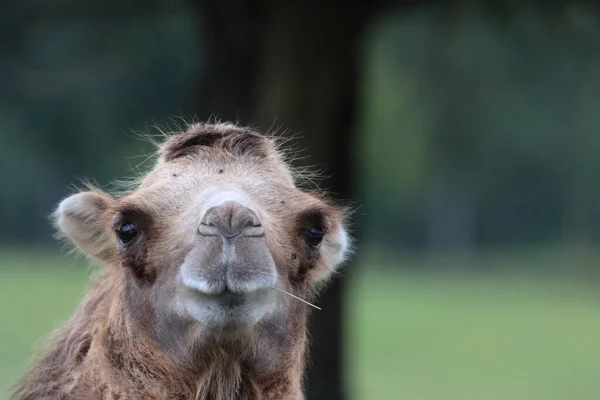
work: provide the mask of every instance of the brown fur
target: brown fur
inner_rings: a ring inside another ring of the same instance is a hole
[[[43,356],[19,384],[14,394],[14,399],[161,399],[252,400],[259,399],[302,400],[302,377],[307,345],[306,323],[308,314],[307,306],[284,295],[278,296],[273,310],[254,325],[211,329],[173,311],[172,299],[178,297],[177,274],[185,254],[196,245],[188,237],[187,223],[196,211],[187,206],[194,199],[186,197],[200,185],[224,182],[238,185],[265,210],[261,217],[266,233],[265,238],[272,255],[282,287],[300,297],[311,300],[342,259],[347,246],[338,240],[345,212],[315,195],[301,191],[294,186],[292,176],[272,142],[254,131],[226,124],[192,126],[184,133],[175,135],[162,144],[157,165],[131,193],[117,200],[96,189],[66,199],[57,212],[57,225],[83,252],[107,265],[94,280],[87,294],[70,320],[53,335]],[[144,233],[136,245],[125,248],[117,244],[114,231],[122,219],[135,222]],[[318,252],[309,248],[302,238],[303,232],[316,221],[324,226],[327,236]]]

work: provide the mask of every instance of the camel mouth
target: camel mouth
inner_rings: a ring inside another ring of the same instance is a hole
[[[216,301],[222,306],[234,307],[242,305],[245,303],[246,299],[244,294],[240,294],[234,293],[228,290],[216,296]]]
[[[198,279],[191,281],[183,281],[179,294],[187,316],[205,326],[218,328],[229,327],[239,328],[254,325],[275,308],[276,299],[273,290],[261,284],[257,286],[253,285],[253,291],[246,291],[232,290],[227,284],[223,284],[222,290],[214,291],[215,286],[198,285]]]
[[[233,308],[248,305],[252,302],[252,298],[256,296],[259,293],[235,293],[228,290],[218,293],[206,293],[189,287],[185,296],[191,300],[199,303],[210,309],[222,307],[223,308]]]
[[[227,289],[225,291],[217,294],[210,294],[202,293],[200,294],[203,300],[208,300],[214,302],[216,306],[227,307],[231,308],[234,307],[242,306],[247,303],[248,298],[248,294],[235,293]]]
[[[181,269],[180,274],[180,278],[183,285],[191,290],[199,292],[210,297],[236,298],[262,291],[269,289],[277,284],[277,274],[274,267],[250,273],[242,265],[235,268],[230,268],[226,265],[222,265],[210,274],[199,274],[198,269],[184,264]]]

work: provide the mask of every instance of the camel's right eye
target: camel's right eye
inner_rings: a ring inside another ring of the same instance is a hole
[[[119,227],[117,231],[117,235],[121,243],[126,244],[130,243],[135,237],[138,233],[138,228],[137,230],[136,226],[131,223],[124,223]]]
[[[322,227],[318,226],[312,226],[306,233],[306,237],[307,241],[312,248],[316,249],[321,243],[325,234]]]

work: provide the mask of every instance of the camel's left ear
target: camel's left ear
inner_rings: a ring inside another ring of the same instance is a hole
[[[55,223],[61,235],[68,237],[80,250],[89,256],[100,261],[108,262],[114,257],[116,250],[114,239],[110,228],[103,217],[114,201],[109,195],[97,190],[76,193],[63,200],[54,213]]]
[[[326,235],[321,246],[321,260],[312,277],[312,282],[318,285],[325,283],[344,262],[345,262],[352,252],[351,239],[343,224],[339,223],[332,232]]]

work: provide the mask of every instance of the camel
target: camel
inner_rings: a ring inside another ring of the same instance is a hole
[[[68,321],[53,334],[39,359],[14,390],[14,399],[112,399],[303,400],[303,371],[307,355],[307,321],[310,307],[298,298],[312,302],[351,252],[351,241],[347,232],[348,208],[333,202],[320,192],[301,189],[276,140],[252,129],[229,123],[196,123],[166,137],[158,146],[154,167],[128,191],[115,197],[91,185],[62,200],[53,215],[59,234],[94,261],[102,264],[81,303]]]

